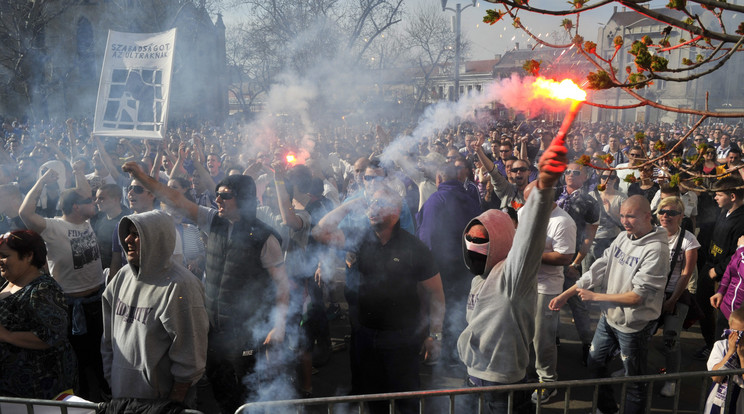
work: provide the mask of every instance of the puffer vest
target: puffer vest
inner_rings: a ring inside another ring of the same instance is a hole
[[[238,221],[233,225],[232,238],[228,240],[229,221],[216,215],[211,224],[207,248],[205,291],[206,307],[212,333],[238,335],[248,342],[261,338],[271,329],[270,322],[271,312],[275,304],[275,288],[270,275],[261,262],[261,254],[263,247],[269,236],[273,234],[280,240],[279,236],[265,224],[257,219],[250,222]]]

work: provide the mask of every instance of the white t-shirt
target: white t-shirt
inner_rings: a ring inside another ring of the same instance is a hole
[[[92,289],[101,285],[104,281],[98,244],[94,231],[88,221],[79,225],[71,223],[59,218],[45,218],[46,228],[41,234],[47,247],[47,259],[51,275],[60,284],[65,294],[72,294]]]
[[[684,239],[680,247],[675,268],[671,275],[669,282],[666,287],[665,292],[669,293],[673,292],[681,276],[681,272],[684,268],[686,261],[685,253],[689,250],[697,249],[701,247],[701,246],[694,235],[688,231],[685,231]],[[670,254],[670,265],[671,263],[671,255],[672,255],[677,243],[679,235],[679,230],[677,234],[669,239],[668,243]]]
[[[574,220],[562,209],[556,206],[552,211],[548,224],[544,253],[555,252],[562,254],[571,254],[575,253],[577,230]],[[563,290],[563,283],[564,279],[563,266],[548,265],[543,263],[540,267],[537,274],[537,291],[541,294],[560,294]],[[519,209],[518,214],[521,220],[523,210]]]

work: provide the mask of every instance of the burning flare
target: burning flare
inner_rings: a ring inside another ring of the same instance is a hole
[[[542,97],[559,100],[571,99],[575,101],[586,101],[586,92],[584,91],[570,79],[564,79],[563,81],[559,82],[541,77],[538,77],[533,84],[534,91],[533,92],[536,97]]]
[[[294,165],[297,161],[297,160],[294,154],[287,154],[285,158],[287,163],[291,165]]]

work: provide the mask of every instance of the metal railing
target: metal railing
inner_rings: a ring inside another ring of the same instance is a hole
[[[596,412],[600,385],[621,385],[619,412],[623,412],[628,383],[644,382],[648,384],[646,391],[647,395],[645,412],[650,412],[654,400],[652,396],[654,383],[672,381],[676,383],[671,412],[676,413],[680,412],[679,404],[681,387],[683,380],[703,380],[704,386],[700,387],[697,412],[703,412],[711,382],[712,376],[744,375],[744,369],[705,371],[655,375],[562,381],[543,383],[526,383],[510,385],[391,393],[274,401],[252,402],[239,407],[235,414],[251,414],[259,412],[294,412],[301,413],[305,407],[326,406],[329,414],[333,413],[337,406],[358,404],[357,408],[344,407],[344,412],[356,411],[361,414],[367,412],[368,403],[376,401],[388,401],[390,414],[395,413],[396,401],[403,399],[418,399],[419,414],[432,413],[427,408],[427,401],[438,396],[449,399],[447,413],[456,414],[456,396],[477,395],[478,403],[478,413],[483,413],[485,408],[485,394],[493,392],[508,393],[508,413],[514,413],[515,392],[530,392],[536,389],[565,389],[562,413],[569,413],[572,391],[578,388],[593,388],[591,412]],[[539,414],[544,408],[538,399],[535,411]],[[725,406],[728,406],[731,393],[727,393]],[[561,411],[550,408],[551,412]]]
[[[94,414],[99,410],[103,409],[105,403],[84,402],[62,401],[52,400],[32,399],[5,397],[0,397],[0,414],[50,414],[54,413],[67,414]],[[198,410],[183,410],[183,414],[203,414]]]

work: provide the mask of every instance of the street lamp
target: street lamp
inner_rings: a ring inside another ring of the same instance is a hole
[[[443,11],[449,10],[455,13],[455,32],[456,36],[455,49],[455,64],[454,79],[455,101],[459,100],[459,80],[460,52],[461,20],[461,14],[463,10],[476,5],[477,0],[472,0],[472,3],[462,7],[459,1],[454,9],[447,6],[448,0],[441,0],[442,10]]]

